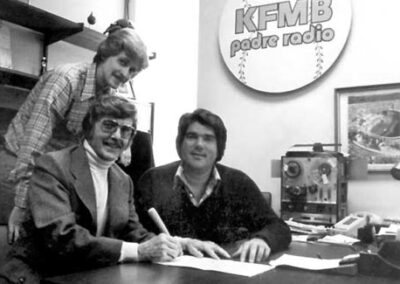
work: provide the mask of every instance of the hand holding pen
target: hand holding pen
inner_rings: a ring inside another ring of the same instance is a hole
[[[142,243],[138,246],[138,250],[139,260],[144,261],[170,261],[181,255],[182,255],[182,248],[180,243],[178,239],[171,237],[160,217],[153,207],[149,210],[149,214],[154,221],[160,229],[162,233],[154,237],[147,241]]]

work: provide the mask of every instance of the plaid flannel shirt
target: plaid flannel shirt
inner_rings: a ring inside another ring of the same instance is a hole
[[[17,155],[17,162],[9,177],[16,185],[15,206],[22,208],[27,208],[27,192],[34,165],[34,156],[46,152],[63,148],[79,141],[82,128],[82,121],[90,104],[96,95],[95,82],[96,64],[80,63],[78,64],[69,64],[58,67],[44,74],[32,90],[14,118],[10,124],[4,138],[8,149]],[[109,89],[102,93],[111,94],[113,90]]]

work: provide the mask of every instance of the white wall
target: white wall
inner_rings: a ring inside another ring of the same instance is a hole
[[[178,159],[175,148],[175,139],[177,132],[178,120],[183,113],[193,110],[196,106],[197,83],[198,35],[198,1],[176,0],[170,1],[147,0],[143,1],[136,1],[135,27],[139,32],[148,46],[149,52],[156,52],[156,59],[150,61],[150,66],[135,78],[134,85],[136,97],[140,100],[155,101],[155,125],[154,152],[156,165],[164,164]]]
[[[399,69],[400,64],[398,30],[400,19],[397,12],[400,8],[400,2],[396,0],[377,1],[369,0],[353,0],[353,23],[347,46],[335,65],[320,79],[309,86],[288,94],[271,95],[255,91],[243,85],[233,77],[225,66],[219,53],[218,38],[219,22],[226,0],[201,0],[200,6],[199,65],[198,96],[198,106],[212,110],[221,116],[225,122],[228,130],[227,150],[222,162],[228,165],[242,169],[251,176],[262,190],[273,192],[273,207],[278,213],[280,209],[280,178],[271,178],[270,161],[281,157],[293,144],[318,142],[329,143],[334,142],[334,89],[341,87],[399,82]],[[370,174],[367,181],[349,181],[349,212],[367,210],[386,216],[400,216],[400,183],[387,174],[374,175]]]

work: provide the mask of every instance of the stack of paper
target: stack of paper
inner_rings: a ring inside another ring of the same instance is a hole
[[[308,240],[309,235],[292,235],[292,241],[303,242],[308,242],[309,238]]]
[[[400,233],[400,224],[390,224],[390,226],[388,227],[381,227],[378,234],[376,235],[391,235],[396,236],[399,231]]]
[[[327,229],[326,228],[322,226],[318,226],[307,224],[300,223],[292,220],[292,219],[284,221],[286,222],[292,232],[303,234],[325,234],[327,233]]]
[[[353,244],[361,241],[358,239],[354,238],[340,234],[335,234],[337,235],[330,236],[326,236],[323,238],[318,240],[318,242],[322,242],[336,244],[352,245]]]

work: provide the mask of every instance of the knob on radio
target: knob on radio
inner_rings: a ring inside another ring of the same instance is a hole
[[[298,177],[301,173],[301,168],[300,164],[296,161],[288,161],[287,164],[284,165],[284,171],[287,177],[288,176],[290,178],[294,178]]]

